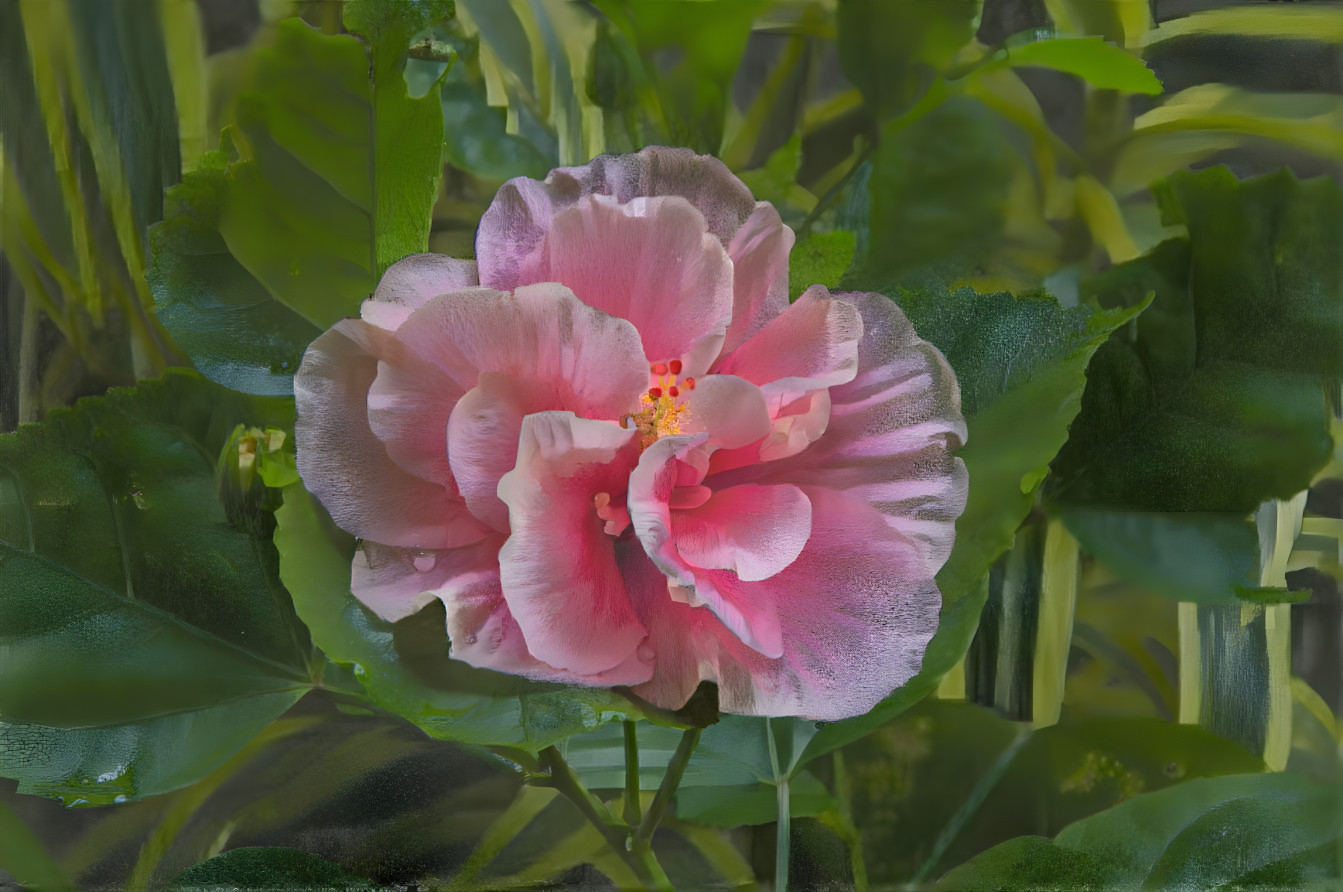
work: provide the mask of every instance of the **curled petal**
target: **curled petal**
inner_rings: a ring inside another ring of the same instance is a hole
[[[580,418],[569,412],[542,412],[525,417],[518,444],[516,467],[499,481],[498,496],[508,505],[511,534],[499,555],[504,597],[534,657],[554,667],[587,677],[627,663],[647,634],[634,611],[614,559],[614,544],[596,510],[599,494],[621,494],[639,453],[638,433],[612,423]]]
[[[836,294],[861,312],[865,334],[859,349],[858,372],[852,381],[829,389],[831,411],[825,434],[801,452],[781,460],[723,470],[722,480],[711,479],[710,485],[722,486],[743,482],[788,482],[840,490],[879,509],[889,526],[919,546],[932,573],[943,565],[955,540],[955,521],[964,508],[968,484],[963,462],[952,453],[964,443],[966,432],[955,375],[937,349],[917,336],[907,319],[890,300],[878,294]]]
[[[435,364],[464,391],[476,386],[481,373],[498,372],[552,388],[555,408],[570,409],[586,417],[616,419],[637,408],[638,395],[648,387],[648,366],[637,331],[631,323],[587,306],[561,285],[549,283],[521,287],[512,295],[483,288],[457,292],[436,298],[411,315],[397,332],[396,339],[427,361]]]
[[[530,382],[497,373],[486,372],[480,376],[479,384],[457,402],[446,425],[447,449],[453,473],[460,492],[473,514],[501,532],[509,531],[508,508],[497,493],[499,481],[516,464],[516,450],[509,445],[518,443],[524,418],[531,413],[553,408],[557,401],[549,390]]]
[[[319,499],[340,527],[361,538],[392,545],[433,549],[450,548],[481,540],[490,530],[470,515],[463,501],[449,487],[414,476],[396,464],[369,425],[366,396],[378,372],[378,353],[388,348],[388,333],[359,320],[344,320],[318,338],[308,349],[295,380],[297,466],[306,486]]]
[[[724,351],[733,351],[773,319],[787,310],[789,285],[788,258],[795,240],[792,230],[783,223],[776,209],[769,202],[759,202],[750,216],[728,243],[727,252],[733,264],[735,300],[731,323],[723,347]]]
[[[454,403],[462,394],[461,388],[436,366],[402,347],[390,338],[377,367],[377,374],[368,392],[368,424],[397,464],[414,475],[452,489],[454,484],[447,453],[447,422]]]
[[[377,286],[373,296],[364,301],[361,308],[361,317],[367,322],[389,331],[395,331],[414,311],[436,296],[479,285],[475,261],[456,259],[437,254],[424,253],[409,256],[390,266]]]
[[[809,289],[795,302],[719,363],[717,373],[736,375],[760,386],[771,385],[771,394],[780,406],[812,390],[837,386],[852,380],[857,371],[859,344],[863,334],[863,321],[857,309],[850,304],[831,297],[825,287],[817,285]]]
[[[471,545],[450,549],[408,549],[364,541],[356,552],[352,567],[351,592],[384,621],[395,622],[414,614],[435,598],[445,598],[476,585],[483,579],[497,578],[498,552],[503,540],[503,536],[491,535]]]
[[[758,441],[770,432],[771,422],[764,395],[758,387],[743,379],[729,375],[711,375],[698,380],[695,389],[682,392],[682,402],[688,411],[681,425],[681,433],[690,435],[707,434],[709,444],[717,448],[733,449]]]
[[[562,283],[587,305],[632,322],[641,334],[645,354],[652,360],[682,359],[707,352],[699,347],[706,340],[716,348],[721,342],[733,310],[733,268],[721,243],[707,232],[703,216],[683,198],[638,198],[620,205],[608,196],[587,196],[554,216],[541,249],[533,254],[521,271],[523,281]],[[686,374],[701,375],[709,366],[687,367]]]
[[[773,659],[745,644],[712,613],[667,597],[665,578],[647,557],[631,552],[622,555],[622,564],[657,662],[655,675],[634,692],[662,707],[681,707],[702,679],[718,682],[721,708],[726,712],[766,715],[795,715],[818,720],[836,720],[864,713],[916,673],[937,623],[940,596],[917,545],[888,526],[880,513],[856,499],[820,488],[803,488],[812,505],[812,535],[799,558],[778,574],[761,582],[740,582],[731,596],[773,606],[779,618],[783,654]]]
[[[704,504],[694,509],[674,512],[673,523],[676,547],[682,557],[695,568],[731,570],[744,582],[760,581],[776,575],[798,558],[811,534],[811,505],[806,495],[794,485],[765,486],[744,484],[715,492]]]
[[[756,209],[756,202],[744,184],[718,159],[679,148],[651,147],[630,155],[600,156],[585,166],[553,170],[544,183],[521,177],[505,183],[482,219],[475,242],[482,285],[509,291],[528,281],[520,275],[527,260],[539,249],[556,213],[578,202],[584,195],[609,195],[622,204],[639,197],[678,196],[685,199],[703,215],[710,233],[726,246]]]

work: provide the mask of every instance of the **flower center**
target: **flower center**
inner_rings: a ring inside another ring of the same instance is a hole
[[[642,448],[646,448],[661,437],[681,433],[681,424],[688,416],[688,407],[678,402],[683,392],[695,389],[695,378],[689,377],[677,380],[683,368],[680,359],[667,362],[654,362],[650,367],[653,384],[640,398],[641,410],[627,417],[640,432]]]

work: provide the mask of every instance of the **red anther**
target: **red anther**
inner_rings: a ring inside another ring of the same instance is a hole
[[[688,377],[682,382],[687,389],[691,390],[695,389],[696,383],[694,377]]]
[[[651,370],[653,374],[660,376],[666,375],[668,372],[668,365],[664,362],[656,362],[651,365]]]
[[[670,397],[675,398],[679,396],[680,392],[678,386],[673,385],[668,388],[668,393]]]
[[[648,391],[648,395],[651,399],[656,400],[660,398],[662,394],[662,389],[659,387],[651,387]]]
[[[680,360],[672,360],[669,364],[670,372],[674,375],[678,375],[682,372],[683,365]]]

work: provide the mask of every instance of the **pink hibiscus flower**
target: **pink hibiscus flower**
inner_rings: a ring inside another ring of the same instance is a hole
[[[352,593],[384,620],[401,620],[437,597],[446,605],[451,657],[482,667],[548,681],[626,687],[659,707],[679,708],[703,679],[717,682],[723,711],[832,720],[863,713],[916,673],[937,623],[940,597],[933,578],[951,549],[968,482],[954,451],[966,438],[955,377],[938,350],[918,337],[897,307],[879,294],[834,294],[817,285],[789,305],[787,264],[794,237],[770,204],[757,201],[720,161],[686,150],[653,148],[505,184],[480,224],[475,263],[424,253],[394,264],[356,319],[342,321],[311,344],[296,379],[298,465],[305,482],[340,526],[363,540],[353,563]]]

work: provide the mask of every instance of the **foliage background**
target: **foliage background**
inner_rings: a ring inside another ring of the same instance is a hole
[[[287,384],[309,339],[355,307],[388,262],[420,248],[470,257],[475,225],[502,180],[660,142],[718,154],[798,231],[793,290],[815,281],[887,292],[954,364],[965,392],[973,492],[943,584],[943,625],[919,677],[866,717],[830,725],[728,718],[707,730],[653,847],[678,888],[768,885],[787,867],[794,888],[1116,886],[1238,883],[1299,887],[1336,882],[1339,868],[1340,552],[1343,491],[1337,453],[1343,266],[1343,7],[1327,1],[1290,4],[1057,0],[462,0],[440,3],[10,0],[0,10],[2,426],[46,420],[0,440],[0,876],[38,887],[160,887],[222,852],[279,845],[335,863],[216,861],[186,885],[261,876],[481,888],[627,885],[630,870],[554,788],[529,784],[529,754],[553,742],[585,783],[620,810],[625,761],[617,716],[636,708],[612,694],[571,695],[442,667],[442,618],[431,609],[391,629],[340,598],[349,550],[297,487],[278,432],[293,424]],[[655,789],[681,732],[640,722],[642,788]],[[255,475],[236,476],[240,422],[258,454]],[[428,142],[402,164],[387,140],[410,131]]]

